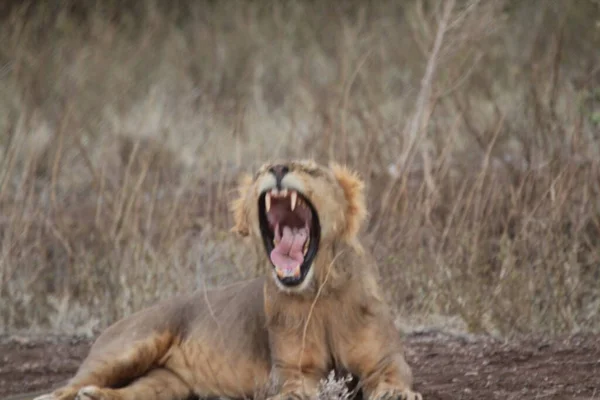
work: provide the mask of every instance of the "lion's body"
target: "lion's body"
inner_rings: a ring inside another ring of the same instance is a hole
[[[132,315],[111,326],[96,341],[77,373],[68,385],[43,398],[69,400],[74,398],[100,400],[170,400],[183,399],[192,394],[203,396],[251,397],[260,393],[287,399],[298,399],[315,396],[319,380],[325,378],[331,369],[351,373],[359,378],[367,398],[417,399],[421,396],[411,391],[412,374],[404,359],[399,336],[392,322],[391,314],[381,295],[375,264],[363,251],[354,236],[365,213],[360,181],[346,171],[337,169],[332,176],[326,169],[321,179],[314,172],[290,174],[294,179],[303,179],[302,188],[319,213],[322,224],[319,249],[311,263],[311,270],[305,282],[289,289],[269,275],[214,290],[200,290],[190,295],[177,297]],[[237,232],[260,238],[252,197],[258,196],[263,172],[242,186],[240,199],[234,205]],[[341,187],[330,187],[335,181]]]

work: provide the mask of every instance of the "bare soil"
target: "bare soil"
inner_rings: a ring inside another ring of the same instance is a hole
[[[415,388],[423,394],[426,400],[443,399],[504,399],[600,399],[600,335],[578,335],[555,339],[540,339],[530,338],[504,342],[487,337],[477,337],[447,334],[439,332],[424,332],[409,335],[405,340],[408,361],[414,368]],[[74,373],[90,347],[92,340],[71,336],[34,337],[30,336],[0,336],[0,398],[54,387],[67,379]]]

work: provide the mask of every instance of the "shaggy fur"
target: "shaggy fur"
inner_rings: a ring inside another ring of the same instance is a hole
[[[321,166],[309,161],[285,163],[287,173],[281,181],[282,186],[296,189],[313,205],[320,222],[320,243],[309,273],[300,285],[289,288],[277,281],[267,255],[264,259],[265,273],[263,277],[214,290],[178,297],[127,317],[107,329],[97,340],[76,374],[66,386],[37,399],[54,400],[166,400],[183,399],[193,394],[203,396],[251,397],[257,393],[266,393],[273,400],[315,398],[318,384],[333,369],[354,374],[358,378],[365,397],[371,399],[420,399],[421,395],[411,390],[412,378],[410,369],[404,359],[399,335],[393,324],[390,312],[381,295],[375,264],[358,243],[357,234],[366,215],[363,184],[355,174],[338,165]],[[262,244],[258,207],[260,195],[274,184],[272,165],[268,163],[253,176],[244,177],[239,189],[239,196],[232,204],[235,221],[234,231]]]

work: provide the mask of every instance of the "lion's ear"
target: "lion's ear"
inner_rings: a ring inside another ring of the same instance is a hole
[[[347,209],[346,211],[347,221],[344,234],[345,238],[351,239],[356,236],[367,215],[364,188],[364,183],[356,173],[343,166],[331,162],[330,166],[336,179],[342,188],[347,202]]]
[[[232,201],[230,206],[233,214],[234,222],[234,227],[230,230],[243,236],[248,236],[250,228],[249,223],[248,209],[245,204],[247,200],[248,192],[252,184],[252,180],[251,176],[246,174],[240,180],[238,187],[238,197]]]

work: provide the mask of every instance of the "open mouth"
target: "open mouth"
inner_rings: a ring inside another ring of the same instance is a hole
[[[260,227],[264,245],[275,270],[277,277],[282,284],[289,287],[298,285],[304,280],[318,251],[320,235],[320,228],[318,216],[313,206],[300,192],[293,190],[286,190],[270,189],[261,194],[258,201]]]

